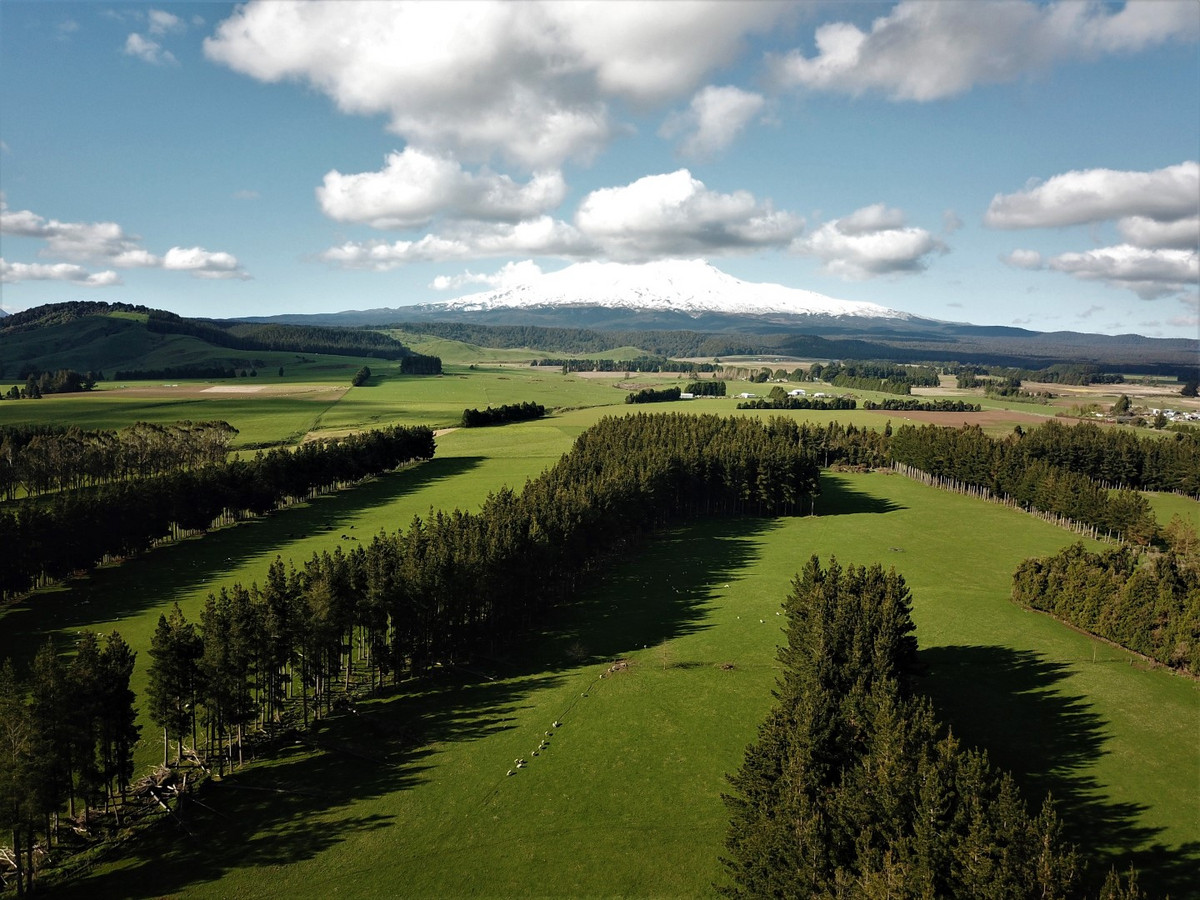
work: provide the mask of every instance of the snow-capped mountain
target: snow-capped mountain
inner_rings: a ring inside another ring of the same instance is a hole
[[[582,262],[514,286],[467,295],[445,303],[429,304],[423,308],[467,312],[554,307],[596,307],[677,313],[695,317],[704,314],[856,317],[877,319],[912,320],[912,315],[871,303],[843,300],[778,284],[746,282],[730,276],[702,260],[670,260],[637,265],[606,262]]]

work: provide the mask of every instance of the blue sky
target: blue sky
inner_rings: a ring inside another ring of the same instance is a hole
[[[740,279],[780,283],[941,319],[1059,330],[1197,338],[1200,217],[1200,5],[1192,0],[1144,0],[1129,4],[969,0],[901,3],[486,3],[288,2],[115,4],[0,0],[0,188],[4,197],[0,305],[6,312],[69,299],[122,301],[211,317],[361,309],[445,300],[593,259],[633,262],[701,257]]]

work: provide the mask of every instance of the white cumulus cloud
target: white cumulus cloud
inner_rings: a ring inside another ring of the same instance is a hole
[[[1194,249],[1200,246],[1200,215],[1167,222],[1161,222],[1146,216],[1132,216],[1119,219],[1116,224],[1118,229],[1126,243],[1139,247],[1148,248]]]
[[[1124,244],[1074,253],[1063,253],[1049,260],[1048,267],[1084,280],[1102,281],[1112,286],[1127,288],[1147,300],[1176,295],[1195,288],[1200,282],[1200,258],[1195,251],[1163,249],[1154,250]]]
[[[611,100],[620,99],[639,105],[662,103],[691,92],[708,72],[735,59],[748,33],[768,27],[788,10],[775,3],[635,2],[522,3],[499,2],[459,3],[405,2],[289,2],[285,0],[250,0],[221,22],[204,46],[208,58],[263,82],[301,81],[329,96],[344,113],[388,116],[390,129],[421,149],[448,152],[461,159],[486,160],[496,153],[532,169],[554,168],[569,158],[587,159],[620,128],[612,121]]]
[[[539,215],[559,205],[566,193],[566,185],[560,171],[537,172],[526,184],[519,184],[509,177],[485,169],[477,173],[468,172],[456,161],[446,156],[410,148],[388,155],[385,168],[377,172],[343,174],[335,170],[326,174],[323,185],[317,188],[317,198],[323,213],[337,221],[365,223],[377,228],[409,228],[425,225],[440,213],[452,218],[515,222]]]
[[[1092,59],[1107,54],[1139,52],[1171,41],[1190,42],[1200,37],[1200,20],[1191,2],[1128,2],[1119,11],[1100,3],[1059,2],[1042,4],[1026,0],[905,0],[874,21],[866,32],[851,22],[830,22],[815,30],[816,54],[810,57],[798,50],[772,60],[776,80],[785,85],[856,95],[877,91],[894,100],[930,101],[962,94],[978,84],[1003,83],[1044,71],[1060,62]]]
[[[607,257],[620,261],[644,261],[661,258],[737,253],[786,245],[803,228],[804,220],[790,213],[775,210],[769,202],[760,202],[748,191],[722,193],[710,190],[685,168],[673,173],[647,176],[624,186],[595,190],[582,201],[574,220],[580,231],[602,248]]]
[[[1200,163],[1190,161],[1148,172],[1095,169],[1066,172],[1015,193],[994,195],[985,216],[985,225],[1009,229],[1066,226],[1104,221],[1124,217],[1143,217],[1159,222],[1169,222],[1196,216],[1200,201]]]
[[[102,287],[122,284],[119,274],[110,270],[91,273],[79,265],[67,263],[44,264],[38,263],[10,263],[0,257],[0,283],[17,283],[25,281],[65,281],[87,287]]]
[[[96,262],[120,268],[154,268],[189,271],[198,278],[249,278],[235,257],[227,252],[210,252],[198,247],[186,248],[174,247],[161,257],[141,247],[139,236],[127,234],[119,224],[112,222],[78,223],[47,219],[29,210],[10,210],[6,202],[0,201],[0,233],[43,240],[46,245],[37,253],[41,257],[67,259],[73,263]],[[41,274],[36,278],[81,281],[87,273],[79,265],[56,264],[36,271],[58,271],[58,275]],[[120,280],[101,280],[94,284],[115,284]],[[31,280],[36,276],[25,274],[20,280]],[[116,274],[99,273],[104,278]],[[21,262],[10,266],[25,266]]]
[[[542,216],[517,223],[462,223],[441,234],[428,234],[416,240],[349,242],[328,249],[319,255],[322,260],[346,268],[386,271],[407,264],[421,262],[439,262],[489,257],[543,255],[573,258],[589,255],[594,249],[573,226],[549,216]]]
[[[1048,260],[1046,267],[1086,281],[1097,281],[1133,291],[1144,300],[1194,293],[1200,278],[1200,164],[1190,161],[1148,172],[1095,169],[1062,173],[1017,193],[994,196],[984,220],[991,227],[1011,229],[1091,225],[1114,221],[1124,243],[1060,254]],[[1018,266],[1015,255],[1033,251],[1015,251],[1005,261]]]
[[[824,269],[829,273],[848,280],[861,280],[883,275],[922,271],[927,267],[929,254],[947,251],[946,245],[923,228],[905,226],[903,212],[877,203],[855,211],[845,217],[827,222],[811,233],[792,242],[792,252],[822,259]]]
[[[675,113],[668,117],[660,130],[661,137],[672,138],[682,135],[678,151],[687,157],[707,158],[719,153],[731,144],[746,126],[764,108],[765,100],[762,95],[742,90],[734,86],[719,87],[709,85],[694,95],[687,111]]]

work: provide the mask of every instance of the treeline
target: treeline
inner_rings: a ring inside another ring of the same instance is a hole
[[[544,358],[532,362],[531,366],[558,366],[565,372],[679,372],[683,373],[712,372],[716,367],[710,363],[697,363],[656,357],[640,357],[629,360],[560,358]]]
[[[979,412],[982,407],[978,404],[967,403],[960,400],[945,399],[929,400],[885,398],[881,401],[863,400],[863,410],[911,411],[962,412]]]
[[[749,419],[643,414],[604,419],[584,432],[566,455],[517,494],[506,488],[488,497],[479,513],[437,512],[399,531],[313,557],[299,569],[272,564],[261,587],[235,585],[210,597],[197,629],[177,609],[160,619],[150,653],[150,714],[181,754],[184,735],[200,733],[208,754],[230,759],[248,731],[274,727],[296,705],[304,722],[328,711],[347,690],[425,673],[433,666],[461,664],[479,653],[505,653],[513,637],[528,630],[547,608],[569,598],[605,555],[678,518],[697,515],[789,515],[818,490],[818,470],[812,458],[799,449],[795,426],[784,421],[764,425]]]
[[[235,368],[228,368],[217,365],[188,365],[190,366],[169,367],[158,369],[141,369],[119,370],[113,374],[113,381],[156,380],[213,379],[235,378],[239,376],[239,370]]]
[[[721,891],[731,897],[877,898],[894,897],[1077,897],[1079,865],[1074,850],[1060,838],[1061,829],[1048,797],[1037,816],[1029,813],[1010,775],[994,770],[983,752],[963,749],[936,718],[929,700],[916,694],[913,679],[918,659],[909,592],[902,577],[879,566],[843,568],[833,560],[825,570],[814,556],[795,580],[784,604],[788,644],[780,649],[776,703],[761,726],[725,799],[732,816],[723,860],[731,883]]]
[[[806,410],[852,410],[857,408],[856,399],[839,397],[821,398],[802,396],[785,396],[777,398],[763,398],[749,399],[736,405],[738,409]]]
[[[246,515],[261,515],[284,503],[388,471],[403,463],[434,456],[433,432],[427,427],[394,427],[300,445],[295,451],[273,450],[249,460],[239,459],[135,481],[103,485],[93,490],[60,493],[44,504],[23,503],[14,511],[0,510],[0,545],[11,550],[0,555],[0,600],[27,592],[37,585],[89,570],[109,558],[128,557],[149,549],[155,542],[178,534],[206,530],[216,522],[236,520]]]
[[[5,393],[0,395],[0,399],[16,400],[21,399],[40,399],[43,395],[84,392],[92,390],[101,376],[91,372],[83,374],[70,369],[59,369],[52,373],[47,371],[34,371],[24,372],[19,376],[25,379],[25,386],[14,385]]]
[[[484,410],[474,409],[465,409],[460,424],[465,428],[490,426],[504,424],[508,422],[525,421],[540,418],[545,416],[546,411],[543,405],[528,401],[517,404],[507,404],[496,408],[488,407]]]
[[[904,425],[893,433],[889,446],[893,461],[950,483],[946,486],[963,485],[981,489],[1001,499],[1008,499],[1025,508],[1038,510],[1081,523],[1132,542],[1147,543],[1157,532],[1156,520],[1144,496],[1133,490],[1110,491],[1087,474],[1056,464],[1026,451],[1023,438],[993,439],[976,425],[952,430],[929,425],[920,428]]]
[[[683,389],[683,393],[690,393],[694,396],[698,397],[703,396],[722,397],[726,396],[727,386],[725,380],[703,380],[699,381],[691,382]]]
[[[1093,554],[1078,543],[1051,557],[1026,559],[1013,575],[1012,600],[1024,606],[1044,611],[1070,624],[1191,675],[1200,675],[1200,554],[1195,533],[1175,519],[1168,528],[1169,549],[1163,553],[1140,553],[1125,545]]]
[[[101,644],[95,634],[83,633],[70,664],[65,663],[50,642],[37,653],[28,679],[18,678],[10,658],[0,668],[0,833],[11,835],[17,897],[34,890],[37,870],[35,850],[40,833],[49,847],[57,836],[59,813],[65,806],[73,820],[82,804],[85,826],[90,808],[117,809],[117,821],[134,771],[134,749],[139,736],[133,693],[129,685],[136,655],[115,630]]]
[[[676,401],[680,399],[682,391],[678,386],[664,389],[644,389],[628,394],[625,399],[625,404],[639,404]]]
[[[212,320],[184,318],[162,310],[149,310],[146,328],[153,333],[190,335],[217,346],[246,351],[280,351],[375,357],[398,361],[412,352],[405,345],[388,335],[364,329],[333,327],[223,322]]]
[[[1094,365],[1070,363],[1052,365],[1041,369],[1032,369],[1006,366],[990,367],[971,365],[956,365],[944,367],[943,373],[960,376],[960,387],[964,376],[993,375],[1002,378],[1015,378],[1019,381],[1029,381],[1070,385],[1111,384],[1121,384],[1126,381],[1121,373],[1107,372]],[[977,385],[967,383],[968,388]]]
[[[400,370],[402,375],[442,375],[442,362],[441,357],[413,353],[410,351],[409,355],[403,357],[400,361]]]
[[[0,497],[12,501],[20,487],[32,498],[54,491],[75,490],[98,485],[139,480],[178,471],[225,463],[231,441],[239,432],[225,421],[192,422],[187,420],[164,425],[138,422],[119,430],[85,430],[72,426],[42,425],[0,425]]]
[[[808,377],[812,380],[823,380],[835,386],[863,390],[870,390],[898,394],[909,394],[913,386],[937,387],[940,383],[938,369],[926,366],[902,366],[887,362],[845,360],[840,363],[831,363],[827,365],[815,364],[809,370]]]

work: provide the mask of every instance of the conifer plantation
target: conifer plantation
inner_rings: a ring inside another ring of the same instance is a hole
[[[991,767],[985,752],[962,748],[935,716],[928,700],[919,696],[915,628],[910,617],[910,595],[901,575],[878,566],[844,568],[832,559],[826,569],[814,556],[795,579],[784,605],[787,643],[777,654],[781,670],[774,705],[731,783],[732,793],[725,799],[732,815],[724,861],[731,881],[721,892],[734,897],[877,898],[1063,898],[1079,896],[1079,859],[1060,837],[1060,827],[1049,797],[1035,816],[1029,812],[1011,777]],[[1137,897],[1136,887],[1111,877],[1101,897]]]

